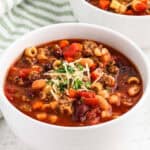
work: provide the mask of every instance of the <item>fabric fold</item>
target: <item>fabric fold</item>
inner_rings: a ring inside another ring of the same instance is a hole
[[[19,4],[22,0],[0,0],[0,17],[4,15],[5,13],[9,11],[15,6]]]

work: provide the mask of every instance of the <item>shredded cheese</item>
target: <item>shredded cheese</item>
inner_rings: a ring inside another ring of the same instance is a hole
[[[65,61],[64,60],[63,65],[65,73],[57,72],[55,71],[57,70],[52,70],[48,72],[47,72],[44,74],[50,77],[50,81],[51,89],[50,91],[54,98],[54,99],[59,100],[62,95],[64,94],[68,95],[69,94],[68,91],[69,88],[73,88],[74,83],[75,85],[76,80],[79,80],[85,84],[82,84],[79,90],[90,90],[86,87],[85,83],[88,81],[89,82],[91,82],[90,70],[88,65],[87,63],[85,67],[82,68],[84,69],[79,69],[77,65],[80,61],[82,59],[78,59],[73,62],[69,63]],[[60,83],[64,84],[65,82],[66,80],[67,88],[63,91],[66,93],[62,93],[60,90],[59,85]],[[68,70],[68,66],[69,67],[73,68],[74,71],[70,73]],[[86,81],[83,81],[85,80],[86,78]]]

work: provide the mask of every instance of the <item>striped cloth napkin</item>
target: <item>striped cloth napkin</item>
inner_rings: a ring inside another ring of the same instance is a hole
[[[15,40],[17,39],[24,34],[34,29],[51,24],[65,22],[75,22],[76,20],[71,10],[70,5],[68,0],[0,0],[1,1],[5,1],[10,2],[6,9],[1,12],[0,11],[0,15],[5,12],[5,13],[0,19],[0,54]],[[2,4],[1,2],[0,9],[1,11],[1,6]],[[7,12],[6,14],[6,10],[8,10]],[[22,1],[21,3],[18,2]],[[12,8],[10,7],[15,6]],[[18,4],[19,3],[19,5],[15,5]],[[3,6],[4,8],[4,3]]]
[[[22,0],[0,0],[0,16],[1,16],[6,12],[12,9],[15,5],[19,4]]]
[[[24,34],[39,27],[48,25],[56,23],[69,22],[75,22],[76,20],[71,10],[70,5],[68,0],[0,0],[0,57],[4,51],[12,42],[20,37]],[[0,117],[1,119],[1,115],[0,113]]]

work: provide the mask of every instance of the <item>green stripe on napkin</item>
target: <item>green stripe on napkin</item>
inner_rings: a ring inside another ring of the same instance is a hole
[[[71,10],[68,0],[24,0],[23,2],[16,6],[10,11],[6,14],[0,19],[0,53],[2,53],[13,41],[17,39],[24,34],[34,29],[51,24],[65,22],[75,22],[76,20]],[[17,3],[17,0],[14,0],[15,4]],[[7,2],[5,7],[8,7]]]

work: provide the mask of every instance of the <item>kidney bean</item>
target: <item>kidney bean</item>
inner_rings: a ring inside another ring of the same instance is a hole
[[[82,122],[86,120],[86,115],[85,117],[87,110],[88,112],[89,108],[87,105],[83,104],[79,104],[79,102],[76,102],[74,106],[74,109],[73,120],[80,121]]]

